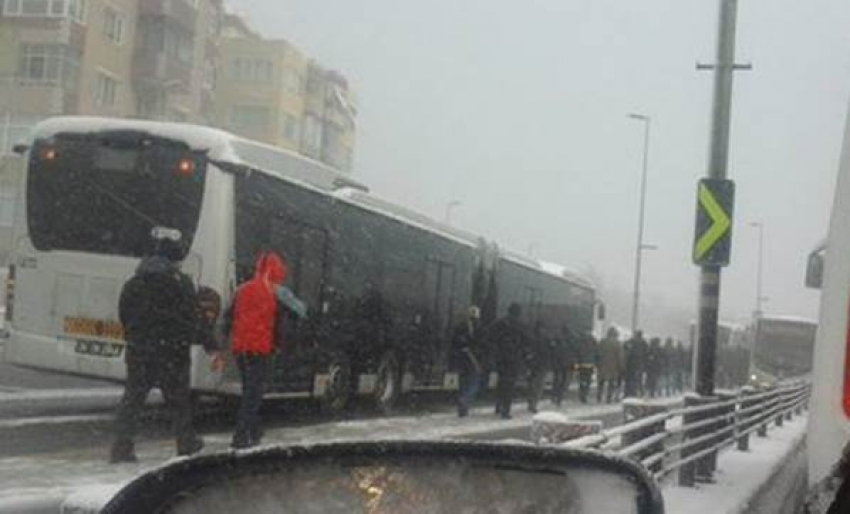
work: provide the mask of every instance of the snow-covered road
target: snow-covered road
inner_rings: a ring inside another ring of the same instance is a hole
[[[174,456],[173,443],[169,439],[140,443],[137,449],[139,462],[135,464],[110,465],[106,463],[106,444],[96,448],[84,448],[40,455],[0,459],[0,512],[4,512],[2,507],[24,498],[63,498],[76,492],[81,492],[78,497],[87,498],[94,494],[106,495],[139,474],[163,463]],[[332,422],[308,426],[272,429],[267,432],[265,442],[272,444],[306,444],[338,440],[476,438],[493,438],[493,434],[513,434],[517,438],[526,438],[531,426],[531,415],[518,403],[514,419],[506,421],[495,417],[491,407],[477,408],[469,418],[459,418],[452,413]],[[582,419],[604,419],[620,421],[621,407],[617,405],[581,405],[570,403],[560,410],[571,417]],[[230,441],[230,433],[218,433],[204,436],[207,444],[206,452],[227,451]],[[544,404],[542,408],[553,409],[550,404]]]

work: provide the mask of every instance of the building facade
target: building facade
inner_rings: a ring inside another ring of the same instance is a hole
[[[267,39],[254,32],[239,16],[227,15],[225,19],[220,42],[218,68],[220,72],[217,84],[217,125],[236,134],[292,150],[341,170],[350,171],[352,167],[356,129],[356,102],[346,79],[337,72],[324,69],[288,41],[280,39]]]

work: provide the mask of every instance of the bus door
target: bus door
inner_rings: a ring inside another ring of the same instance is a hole
[[[282,218],[275,218],[271,225],[270,247],[284,257],[288,268],[288,277],[285,283],[308,307],[308,320],[297,320],[292,316],[285,318],[288,322],[283,330],[284,350],[276,356],[271,383],[276,390],[295,391],[312,390],[314,361],[317,357],[315,345],[315,328],[320,320],[324,280],[327,269],[328,247],[328,233],[320,228],[298,223]]]
[[[429,296],[429,308],[432,314],[430,332],[425,339],[429,342],[428,352],[431,368],[430,379],[441,381],[441,376],[447,367],[451,343],[451,331],[454,318],[454,293],[456,272],[454,265],[443,261],[435,260],[429,260],[427,265],[426,282],[426,292]]]

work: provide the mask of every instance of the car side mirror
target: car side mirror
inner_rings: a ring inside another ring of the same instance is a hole
[[[29,150],[30,146],[29,145],[18,143],[20,144],[17,144],[13,145],[12,150],[14,154],[19,155],[23,155]]]
[[[663,501],[658,488],[648,472],[632,461],[588,451],[528,445],[445,441],[338,442],[325,445],[269,448],[245,452],[231,452],[178,460],[140,476],[119,492],[100,512],[107,513],[251,513],[282,512],[296,505],[299,512],[345,513],[356,512],[389,513],[426,512],[444,513],[467,512],[517,512],[590,514],[611,513],[663,514]]]
[[[805,284],[807,288],[816,289],[821,289],[823,286],[823,277],[825,265],[825,247],[820,247],[810,254],[807,261],[806,278]]]

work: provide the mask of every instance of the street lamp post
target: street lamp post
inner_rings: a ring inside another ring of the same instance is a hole
[[[758,254],[756,304],[755,316],[758,320],[763,314],[763,303],[765,299],[763,292],[763,277],[764,255],[764,223],[760,221],[758,222],[751,222],[749,227],[757,228],[759,233]]]
[[[642,269],[643,251],[648,249],[644,242],[646,195],[648,167],[650,134],[651,132],[651,118],[646,115],[633,113],[628,115],[628,118],[642,122],[644,125],[644,143],[642,168],[639,212],[638,235],[635,256],[636,263],[635,268],[631,327],[633,333],[639,329],[639,310],[641,279]]]
[[[463,204],[459,200],[454,200],[447,203],[445,207],[445,211],[444,220],[446,224],[449,224],[451,220],[451,215],[453,210]]]

